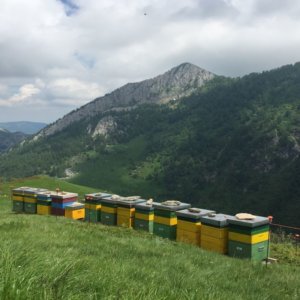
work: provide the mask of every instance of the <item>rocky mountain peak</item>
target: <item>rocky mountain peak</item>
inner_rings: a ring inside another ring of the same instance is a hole
[[[112,110],[124,110],[133,108],[144,103],[152,103],[159,104],[166,103],[171,100],[177,99],[190,95],[200,87],[215,76],[214,74],[201,68],[189,63],[183,63],[178,66],[173,68],[165,73],[154,78],[134,83],[129,83],[102,97],[98,98],[76,110],[70,113],[44,129],[34,138],[35,140],[42,136],[48,136],[64,129],[73,123],[96,115],[100,113]]]

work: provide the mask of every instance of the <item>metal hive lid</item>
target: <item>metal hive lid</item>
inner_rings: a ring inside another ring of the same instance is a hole
[[[109,197],[113,195],[107,193],[97,192],[98,193],[93,193],[85,194],[85,198],[88,198],[94,200],[100,200],[104,197]]]
[[[229,222],[230,219],[235,218],[231,215],[223,214],[213,214],[212,216],[208,215],[200,217],[200,221],[204,224],[215,225],[213,226],[223,227],[228,226]]]
[[[265,225],[270,223],[268,218],[267,217],[257,216],[252,220],[241,220],[233,216],[234,217],[229,220],[229,224],[240,225],[240,226],[251,227],[251,228],[260,226]]]
[[[178,200],[178,205],[167,205],[166,202],[169,201],[177,201],[175,200],[168,200],[166,201],[161,203],[157,203],[153,204],[154,208],[161,209],[161,210],[176,211],[185,209],[191,207],[191,205],[187,203],[183,203],[179,201]]]
[[[154,210],[154,204],[160,204],[157,202],[152,202],[151,204],[147,204],[147,203],[146,199],[145,202],[139,203],[136,205],[137,210],[139,207],[139,209],[146,210]]]
[[[187,209],[176,211],[177,216],[182,217],[190,218],[195,219],[200,219],[200,217],[205,216],[209,214],[215,213],[215,211],[204,209],[200,208],[199,210],[201,211],[197,212],[193,212],[188,210],[190,209]]]

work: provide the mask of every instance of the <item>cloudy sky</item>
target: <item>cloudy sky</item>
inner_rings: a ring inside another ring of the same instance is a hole
[[[241,76],[251,72],[257,72],[300,61],[300,1],[292,0],[106,0],[1,0],[0,11],[0,122],[26,120],[50,122],[54,121],[70,111],[128,82],[140,81],[158,75],[183,62],[190,62],[218,74],[230,76]]]

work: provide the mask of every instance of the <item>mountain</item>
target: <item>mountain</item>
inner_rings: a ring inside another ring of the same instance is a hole
[[[169,84],[162,85],[157,97],[152,96],[150,80],[137,84],[130,84],[102,98],[97,99],[49,126],[32,140],[27,140],[19,147],[0,157],[0,168],[3,177],[20,177],[46,173],[52,176],[65,176],[66,171],[77,175],[69,180],[73,182],[122,194],[137,194],[158,199],[174,198],[192,203],[196,206],[209,208],[226,213],[234,213],[245,211],[265,215],[273,215],[275,221],[300,226],[300,174],[300,63],[265,72],[250,74],[241,78],[226,78],[210,74],[210,80],[194,85],[195,81],[191,75],[186,86],[180,85],[180,97],[175,96],[174,90],[163,91]],[[184,64],[156,78],[154,86],[158,86],[158,82],[184,82],[175,76],[183,68],[193,69],[198,67]],[[127,90],[130,86],[132,96],[136,93],[132,86],[143,93],[137,104],[130,105]],[[110,96],[115,102],[100,109],[104,98]],[[180,78],[185,76],[183,70]],[[169,97],[161,96],[168,93]]]
[[[2,153],[8,150],[15,145],[19,143],[27,137],[27,135],[23,133],[20,132],[12,133],[6,130],[7,129],[0,128],[0,153]]]
[[[74,123],[87,118],[90,118],[100,113],[113,110],[118,111],[126,110],[135,108],[137,105],[145,103],[166,103],[173,99],[177,99],[190,95],[207,82],[212,79],[215,75],[190,63],[184,63],[154,78],[135,83],[129,83],[111,93],[97,99],[68,114],[54,123],[42,130],[39,136],[48,136],[60,131]]]
[[[46,123],[34,122],[25,121],[21,121],[19,122],[0,122],[0,128],[6,129],[7,130],[11,132],[21,132],[27,134],[35,134],[47,125]]]

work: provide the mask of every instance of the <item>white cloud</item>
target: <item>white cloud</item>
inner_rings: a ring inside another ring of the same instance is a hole
[[[0,106],[11,106],[23,104],[30,104],[33,102],[35,102],[34,99],[35,96],[40,93],[40,89],[39,89],[32,84],[26,84],[22,86],[21,86],[18,92],[6,99],[0,99]]]
[[[2,0],[0,12],[0,105],[8,108],[0,110],[0,120],[5,119],[11,120],[22,114],[22,109],[31,102],[40,105],[43,118],[53,121],[64,113],[123,84],[152,77],[182,62],[189,61],[221,75],[237,76],[256,71],[261,71],[299,60],[300,36],[300,2],[292,0],[189,0],[182,1],[166,0],[64,0],[57,1],[31,0]],[[28,113],[28,118],[38,119],[40,115]],[[70,3],[64,6],[62,2]]]
[[[54,103],[69,105],[76,105],[74,106],[82,105],[89,101],[90,101],[102,94],[103,90],[99,86],[99,85],[95,83],[91,83],[80,81],[74,78],[65,78],[61,79],[54,80],[48,84],[46,90],[52,98]]]

